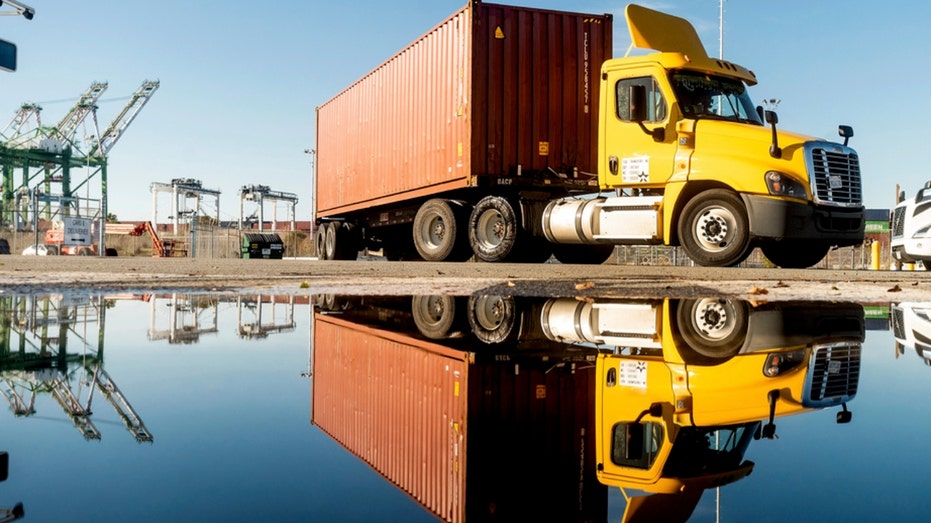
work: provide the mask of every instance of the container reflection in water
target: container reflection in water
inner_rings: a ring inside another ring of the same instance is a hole
[[[382,330],[343,319],[346,315],[315,316],[313,423],[442,520],[455,522],[497,519],[508,521],[555,518],[562,521],[603,521],[607,516],[607,489],[594,478],[593,387],[595,350],[570,348],[558,353],[533,355],[465,352],[407,334]]]
[[[330,296],[321,301],[323,314],[315,314],[313,422],[438,517],[448,521],[480,520],[511,514],[575,521],[603,519],[605,492],[598,484],[653,496],[629,496],[625,520],[687,521],[705,490],[746,478],[755,465],[742,457],[753,439],[775,439],[777,417],[840,405],[837,422],[850,421],[846,403],[856,395],[864,330],[863,308],[856,304],[789,303],[754,305],[734,300],[541,300],[503,296],[384,298],[346,298]],[[512,487],[533,477],[533,493],[524,500]]]

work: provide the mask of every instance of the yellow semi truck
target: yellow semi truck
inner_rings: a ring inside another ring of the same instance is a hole
[[[859,379],[861,348],[865,333],[864,311],[859,304],[779,303],[757,305],[726,299],[632,301],[600,300],[585,302],[568,299],[551,300],[543,309],[543,329],[551,339],[572,343],[586,343],[614,349],[597,357],[595,390],[596,471],[603,484],[660,495],[656,500],[629,498],[627,512],[665,510],[667,518],[684,508],[689,514],[705,489],[729,484],[751,474],[753,463],[742,459],[752,439],[776,437],[775,418],[838,405],[837,423],[847,423],[852,417],[845,404],[855,396]]]
[[[777,114],[754,104],[747,89],[758,81],[750,69],[708,55],[690,22],[634,4],[625,9],[633,47],[657,52],[612,59],[612,16],[568,13],[473,2],[317,109],[316,249],[321,259],[355,259],[360,250],[380,250],[390,259],[462,260],[473,256],[484,261],[544,261],[552,255],[564,263],[602,263],[617,245],[678,245],[699,266],[731,266],[742,262],[756,246],[777,266],[800,268],[818,263],[832,247],[861,244],[865,225],[859,156],[847,143],[854,130],[839,125],[843,144],[779,130]]]
[[[752,70],[707,55],[693,27],[686,20],[629,4],[626,13],[633,46],[661,51],[656,53],[607,61],[602,68],[598,181],[603,190],[618,190],[618,196],[590,200],[570,199],[551,202],[544,212],[544,229],[550,241],[585,243],[602,242],[679,244],[697,264],[709,266],[729,266],[743,261],[757,244],[771,262],[784,267],[807,267],[820,261],[831,247],[862,243],[865,225],[858,155],[846,143],[853,134],[851,127],[839,126],[843,145],[776,130],[777,114],[753,105],[746,89],[758,82]]]

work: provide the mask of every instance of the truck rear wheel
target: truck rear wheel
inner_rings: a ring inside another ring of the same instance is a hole
[[[478,258],[487,262],[502,262],[513,258],[516,254],[515,249],[521,229],[518,211],[507,199],[496,196],[487,196],[478,202],[472,211],[469,221],[469,241],[473,251]]]
[[[416,250],[425,261],[443,261],[448,259],[454,261],[463,261],[471,255],[462,205],[457,202],[441,199],[431,199],[424,203],[419,209],[415,217],[413,225],[413,239]]]
[[[80,256],[89,256],[93,254],[93,252],[88,248],[86,247],[82,247],[78,250],[77,254]]]
[[[430,339],[445,339],[457,330],[457,317],[460,312],[457,308],[457,298],[453,296],[443,295],[422,296],[418,295],[412,298],[412,314],[414,322],[421,334]]]
[[[813,266],[822,260],[830,250],[830,246],[819,242],[783,241],[763,244],[761,248],[763,255],[774,264],[783,268],[805,268]]]
[[[721,189],[712,189],[696,195],[684,207],[678,223],[678,234],[680,242],[689,257],[699,265],[723,267],[736,265],[745,260],[752,250],[749,232],[749,223],[743,203],[735,193]]]
[[[518,319],[518,312],[514,297],[501,295],[470,296],[467,307],[468,319],[473,335],[479,340],[487,344],[498,344],[513,340],[519,334]]]
[[[47,244],[46,247],[46,255],[49,256],[57,256],[59,253],[58,247],[55,245],[51,245]]]

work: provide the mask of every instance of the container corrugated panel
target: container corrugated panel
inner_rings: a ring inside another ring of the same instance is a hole
[[[610,16],[560,12],[474,2],[460,10],[341,93],[317,109],[316,189],[318,216],[327,216],[473,185],[477,176],[514,174],[520,169],[596,172],[599,75],[602,62],[611,56],[612,37]]]
[[[584,363],[577,366],[559,361],[558,356],[539,360],[532,365],[525,361],[515,364],[475,364],[470,371],[467,500],[467,514],[475,520],[588,522],[607,520],[607,487],[599,483],[595,471],[595,439],[594,424],[595,374],[592,365]],[[489,512],[490,506],[495,508],[494,519]]]
[[[314,323],[312,422],[335,440],[442,520],[452,522],[464,521],[465,473],[464,467],[467,397],[467,354],[425,342],[421,343],[402,336],[317,314]]]

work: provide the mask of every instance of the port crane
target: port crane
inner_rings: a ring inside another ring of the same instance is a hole
[[[279,202],[283,202],[288,205],[288,214],[290,221],[290,230],[295,231],[296,209],[296,205],[298,202],[298,197],[295,193],[276,191],[265,185],[243,185],[240,190],[240,208],[239,229],[242,230],[244,224],[243,213],[245,201],[254,201],[258,206],[258,230],[261,231],[264,225],[264,204],[267,199],[275,205]],[[273,212],[272,221],[272,230],[277,229],[277,212]]]
[[[42,213],[46,220],[55,220],[60,215],[73,215],[77,211],[80,217],[103,220],[107,211],[107,157],[116,143],[159,87],[159,81],[145,80],[102,134],[97,123],[98,101],[109,85],[105,82],[94,82],[54,127],[43,126],[41,122],[41,107],[37,104],[23,104],[1,134],[4,141],[0,142],[0,165],[2,169],[2,184],[0,190],[0,223],[19,226],[33,222],[28,217],[30,208],[28,195],[41,194],[44,198],[36,198],[32,210],[36,214]],[[95,178],[100,179],[100,200],[87,201],[82,208],[76,197],[79,190]],[[83,142],[75,136],[89,118],[93,123],[92,135]],[[79,169],[87,169],[84,179],[72,180],[72,173]],[[101,244],[97,250],[101,253],[106,252],[101,233]],[[74,208],[64,212],[63,207]]]

